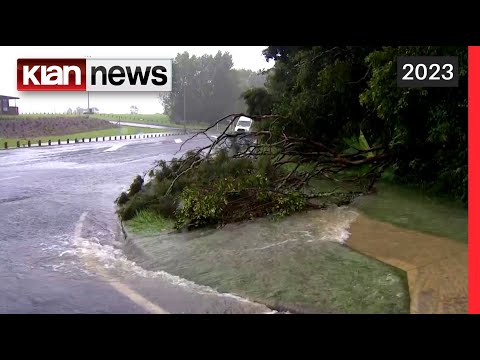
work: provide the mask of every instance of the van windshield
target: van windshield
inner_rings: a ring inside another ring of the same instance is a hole
[[[237,126],[248,127],[251,125],[251,122],[246,120],[240,120],[239,122],[238,120]]]

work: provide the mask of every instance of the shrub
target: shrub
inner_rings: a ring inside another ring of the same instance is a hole
[[[148,209],[151,204],[153,204],[153,199],[149,196],[138,192],[135,196],[131,197],[123,207],[119,208],[118,212],[122,220],[125,221],[132,219],[136,215],[139,210]]]
[[[143,178],[139,175],[136,177],[135,177],[129,189],[128,196],[130,196],[130,197],[138,193],[142,188],[144,182]]]
[[[128,196],[126,192],[122,192],[119,197],[115,200],[115,203],[118,205],[124,205],[128,200]]]
[[[304,209],[307,205],[306,200],[304,195],[299,192],[290,192],[286,194],[276,194],[274,198],[275,208],[275,214],[282,216],[285,216]]]

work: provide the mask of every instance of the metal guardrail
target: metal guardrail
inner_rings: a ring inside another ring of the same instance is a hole
[[[46,142],[42,142],[42,140],[38,140],[38,142],[36,145],[32,145],[32,141],[28,139],[27,144],[20,145],[20,140],[16,142],[15,146],[9,147],[8,142],[4,142],[2,149],[10,149],[30,147],[35,146],[35,147],[50,146],[57,144],[54,146],[62,145],[75,144],[89,142],[87,143],[96,142],[114,141],[121,140],[137,140],[151,138],[157,138],[167,136],[176,136],[185,135],[183,132],[181,133],[149,133],[145,134],[125,135],[116,135],[99,137],[91,138],[93,137],[85,138],[78,138],[62,140],[58,139],[56,142],[50,139]]]

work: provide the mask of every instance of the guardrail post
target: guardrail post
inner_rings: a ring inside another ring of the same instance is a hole
[[[20,141],[17,141],[17,148],[21,147],[20,146]]]
[[[28,147],[31,147],[31,142],[29,139],[27,145],[28,143]]]
[[[49,138],[48,143],[48,145],[51,146],[51,140]]]
[[[98,137],[96,137],[96,142],[98,142]]]
[[[111,140],[111,136],[110,135],[109,140]]]
[[[67,144],[69,144],[69,139],[67,139]]]
[[[82,142],[84,143],[85,142],[85,138],[82,138]]]
[[[91,142],[91,138],[89,138],[89,142]]]
[[[76,137],[75,139],[75,143],[78,143],[78,139]]]
[[[41,140],[38,140],[38,145],[40,148],[41,144]]]
[[[6,141],[4,144],[5,149],[8,149],[8,144]]]
[[[117,137],[115,135],[114,140],[117,140]]]
[[[132,136],[130,134],[130,139],[132,139]]]
[[[58,145],[61,145],[61,141],[62,140],[58,139]]]

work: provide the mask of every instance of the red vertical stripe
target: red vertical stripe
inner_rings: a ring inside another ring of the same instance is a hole
[[[480,46],[470,46],[468,49],[468,238],[469,280],[468,284],[469,298],[469,313],[480,314],[480,223],[479,219],[480,207],[480,185],[479,181],[480,167],[480,60]]]

